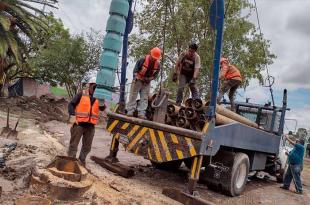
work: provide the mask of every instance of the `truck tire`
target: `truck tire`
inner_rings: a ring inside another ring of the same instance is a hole
[[[176,161],[172,161],[159,163],[152,161],[151,162],[153,167],[157,169],[171,171],[179,169],[182,163],[182,160],[174,160]]]
[[[234,157],[234,161],[233,166],[231,170],[230,176],[230,180],[227,181],[227,183],[222,184],[222,188],[224,193],[231,196],[237,196],[241,194],[244,190],[246,185],[248,173],[249,173],[249,165],[250,167],[249,159],[247,155],[243,153],[236,153]]]

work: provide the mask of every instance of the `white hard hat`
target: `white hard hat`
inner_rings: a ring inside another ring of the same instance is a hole
[[[93,77],[90,77],[87,83],[92,84],[96,84],[96,76],[91,76]]]

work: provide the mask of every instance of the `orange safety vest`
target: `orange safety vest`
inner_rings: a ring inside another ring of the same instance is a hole
[[[233,65],[229,65],[229,68],[225,75],[225,79],[228,79],[237,78],[237,77],[241,79],[241,75],[239,70],[238,69],[238,68]]]
[[[76,106],[75,113],[77,123],[81,122],[85,122],[90,123],[96,125],[98,121],[99,117],[99,101],[96,99],[92,106],[91,103],[90,97],[88,93],[88,91],[83,91],[82,96],[78,105]]]
[[[152,69],[151,76],[149,77],[154,77],[155,74],[158,69],[159,65],[158,61],[156,60],[155,60],[153,68],[149,68],[150,62],[150,60],[151,56],[149,55],[148,54],[145,58],[144,62],[142,66],[142,68],[137,74],[137,79],[142,80],[145,76],[146,73],[148,69]]]

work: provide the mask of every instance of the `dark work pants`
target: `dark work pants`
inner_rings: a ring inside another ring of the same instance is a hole
[[[177,95],[176,102],[177,104],[181,104],[183,100],[183,95],[184,89],[187,84],[189,84],[189,86],[191,93],[193,99],[197,99],[199,98],[199,94],[197,89],[196,84],[192,84],[189,82],[193,79],[188,77],[182,74],[180,74],[179,77],[179,81]]]
[[[302,165],[292,165],[290,164],[284,178],[284,181],[283,186],[287,188],[289,188],[292,180],[294,181],[295,188],[297,192],[302,192],[301,174],[302,170]]]
[[[79,158],[81,161],[81,162],[85,163],[86,158],[89,153],[91,150],[92,143],[95,132],[95,127],[92,125],[85,125],[79,126],[81,125],[74,124],[71,128],[70,130],[71,134],[70,143],[69,147],[68,152],[67,151],[68,156],[76,158],[77,149],[82,136],[82,147],[80,153]]]
[[[217,99],[217,102],[220,103],[221,99],[224,95],[226,93],[229,91],[228,95],[231,105],[231,110],[235,111],[235,108],[234,99],[236,91],[241,84],[242,82],[240,80],[230,79],[229,80],[225,80],[222,85],[220,89],[219,95]]]

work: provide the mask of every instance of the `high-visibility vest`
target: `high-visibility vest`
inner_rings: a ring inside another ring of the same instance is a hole
[[[155,63],[154,61],[154,66],[151,68],[149,68],[151,59],[150,60],[151,56],[149,55],[148,54],[145,58],[144,62],[141,69],[137,74],[137,79],[142,80],[145,76],[148,70],[148,69],[152,69],[151,71],[151,75],[147,77],[154,77],[154,76],[157,71],[159,67],[159,65],[158,60],[155,60],[154,58]]]
[[[225,75],[225,79],[240,78],[241,80],[241,75],[239,69],[233,65],[229,65],[229,68]]]
[[[96,125],[98,121],[99,117],[99,101],[96,99],[92,106],[90,98],[88,91],[83,91],[82,96],[78,105],[76,106],[75,113],[77,123],[81,122],[85,122],[90,123]]]
[[[181,68],[180,73],[187,76],[188,77],[193,77],[195,66],[195,55],[191,56],[187,54],[185,54],[181,61]]]

